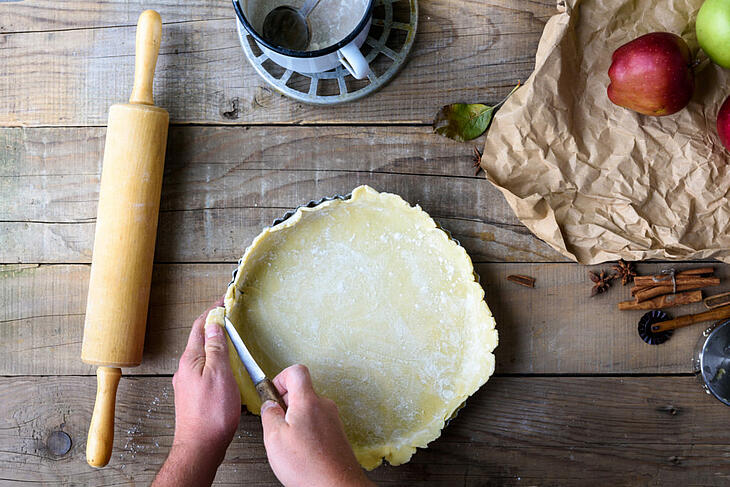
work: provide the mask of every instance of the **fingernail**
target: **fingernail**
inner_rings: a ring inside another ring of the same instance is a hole
[[[211,323],[206,326],[205,327],[205,337],[207,338],[211,338],[220,336],[223,334],[223,330],[221,326],[215,323]]]
[[[261,414],[262,414],[267,410],[270,408],[277,407],[278,405],[277,403],[272,400],[267,400],[262,404],[261,409]]]

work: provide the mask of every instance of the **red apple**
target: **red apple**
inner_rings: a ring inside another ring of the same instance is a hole
[[[721,141],[726,149],[730,151],[730,97],[728,97],[719,110],[717,118],[717,131]]]
[[[646,115],[661,116],[673,114],[685,107],[691,99],[694,89],[694,80],[690,50],[684,40],[675,34],[664,32],[657,32],[644,35],[620,47],[613,53],[611,66],[608,73],[611,81],[607,90],[609,99],[615,104]]]

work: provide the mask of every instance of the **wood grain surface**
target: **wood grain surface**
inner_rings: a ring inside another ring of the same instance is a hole
[[[722,486],[730,482],[730,448],[727,443],[727,410],[702,391],[694,377],[599,378],[534,377],[528,378],[495,377],[467,401],[467,405],[428,449],[418,451],[410,463],[398,467],[382,466],[368,475],[380,485],[467,486],[499,485],[503,486],[536,485],[586,486],[587,473],[596,485],[632,486],[641,485],[693,485]],[[171,446],[174,419],[173,392],[170,377],[122,378],[119,389],[114,455],[108,467],[99,471],[87,467],[84,456],[85,435],[96,385],[92,377],[0,378],[0,443],[0,481],[9,483],[42,482],[51,484],[120,485],[148,485]],[[243,412],[235,437],[216,478],[216,485],[279,485],[266,463],[259,418]],[[72,437],[70,452],[57,456],[47,447],[50,434],[60,430]]]
[[[159,4],[164,25],[154,89],[156,104],[169,110],[172,123],[431,123],[437,110],[444,104],[455,102],[493,102],[503,97],[516,82],[527,78],[534,66],[534,53],[546,19],[556,13],[554,0],[516,2],[509,0],[430,0],[420,2],[420,26],[406,68],[379,93],[355,104],[321,109],[293,102],[272,90],[250,67],[239,44],[232,6],[229,1],[192,3],[184,6],[171,1]],[[141,6],[119,0],[106,2],[71,0],[58,9],[36,0],[31,2],[0,2],[0,47],[3,51],[3,70],[14,76],[0,76],[0,126],[59,125],[105,125],[109,105],[127,100],[132,83],[134,42],[134,25]],[[159,7],[156,2],[145,7]]]
[[[727,438],[728,409],[700,390],[689,361],[704,324],[678,330],[667,344],[653,347],[641,342],[635,328],[642,311],[618,311],[615,304],[630,297],[629,288],[615,284],[606,294],[590,298],[589,268],[570,263],[520,224],[501,195],[472,168],[473,144],[459,144],[430,133],[433,116],[442,105],[457,102],[496,102],[530,74],[543,25],[556,11],[556,0],[422,0],[416,41],[404,70],[378,93],[359,102],[332,108],[312,107],[286,99],[269,88],[250,67],[240,47],[230,1],[179,2],[163,0],[142,5],[126,0],[0,1],[0,423],[0,485],[148,485],[170,449],[174,422],[171,379],[194,318],[224,292],[237,259],[262,227],[299,204],[367,184],[419,204],[462,243],[472,257],[498,325],[497,372],[437,440],[402,467],[381,467],[369,475],[380,485],[467,486],[730,485],[730,449]],[[125,371],[119,389],[114,455],[108,469],[89,469],[83,455],[96,385],[94,370],[79,359],[107,117],[110,104],[126,101],[133,82],[134,26],[144,7],[159,10],[164,23],[154,102],[170,111],[171,119],[143,365]],[[259,419],[244,412],[234,441],[216,479],[216,485],[278,486],[266,460]],[[536,277],[536,288],[529,289],[505,280],[510,273]],[[646,263],[639,266],[640,273],[653,274],[671,264]],[[701,303],[671,310],[674,316],[703,310]],[[713,264],[723,281],[730,277],[727,265]],[[730,290],[726,283],[708,294]],[[684,269],[700,264],[672,264]]]
[[[471,144],[459,144],[432,133],[430,127],[171,127],[164,177],[156,259],[163,262],[235,261],[261,229],[293,207],[327,195],[344,194],[361,184],[368,184],[381,191],[396,192],[413,204],[419,204],[462,242],[476,261],[566,261],[561,255],[529,232],[516,218],[501,194],[480,176],[474,176]],[[88,263],[91,257],[105,130],[100,128],[65,128],[21,129],[0,129],[0,229],[6,236],[6,245],[0,247],[0,263]]]
[[[500,344],[496,351],[498,372],[513,374],[594,374],[691,373],[690,359],[695,344],[706,325],[697,325],[677,331],[670,341],[660,346],[648,346],[638,336],[636,326],[644,311],[617,311],[616,302],[629,298],[629,287],[614,286],[608,293],[591,298],[587,268],[571,264],[524,264],[490,263],[476,266],[498,326]],[[0,267],[0,295],[6,296],[7,305],[0,311],[0,375],[94,374],[94,369],[78,360],[89,270],[89,265],[9,265]],[[140,367],[125,369],[124,374],[170,374],[175,371],[193,320],[225,291],[236,263],[221,264],[159,264],[155,266],[143,362]],[[536,278],[536,287],[532,290],[506,280],[508,274],[530,275]],[[671,312],[675,315],[703,311],[702,304],[693,304]],[[645,264],[640,267],[647,273],[654,273],[666,265]],[[717,274],[728,280],[728,266],[718,266]],[[713,293],[730,290],[729,284],[717,288]]]

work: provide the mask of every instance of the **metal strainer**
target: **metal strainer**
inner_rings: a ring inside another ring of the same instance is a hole
[[[255,70],[272,88],[288,97],[301,102],[317,105],[334,105],[357,100],[377,91],[395,76],[405,63],[414,41],[418,22],[418,0],[375,0],[371,31],[363,46],[363,53],[372,71],[365,80],[355,80],[344,67],[340,66],[332,70],[320,73],[301,73],[280,67],[256,47],[254,40],[248,31],[242,26],[241,22],[237,22],[239,38],[244,54]]]
[[[718,322],[703,332],[698,342],[693,360],[693,366],[707,393],[711,394],[724,404],[730,406],[730,320]]]

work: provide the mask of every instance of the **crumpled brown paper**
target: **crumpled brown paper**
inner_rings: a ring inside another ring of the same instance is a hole
[[[500,109],[488,133],[482,164],[488,178],[504,195],[520,220],[536,235],[568,257],[586,265],[621,258],[629,260],[716,258],[730,263],[729,154],[723,149],[715,128],[717,110],[730,93],[729,72],[712,64],[697,74],[695,95],[689,106],[677,114],[660,118],[644,116],[611,104],[606,94],[612,52],[619,46],[647,32],[668,31],[681,35],[696,53],[697,45],[693,22],[703,0],[569,0],[547,24],[538,47],[535,70],[526,83]]]

